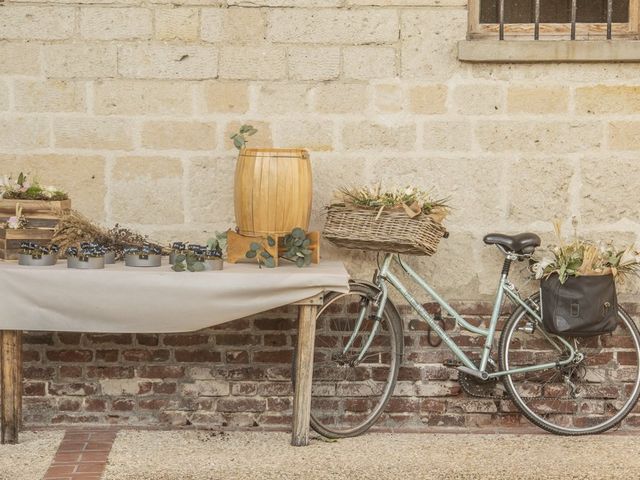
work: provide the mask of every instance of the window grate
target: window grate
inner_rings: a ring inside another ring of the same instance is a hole
[[[570,13],[570,36],[571,40],[576,40],[576,27],[578,19],[578,0],[571,0]],[[612,27],[614,15],[614,11],[613,6],[614,0],[606,0],[606,36],[607,40],[612,40]],[[505,0],[498,0],[498,12],[499,34],[499,40],[505,40]],[[534,40],[540,40],[540,10],[541,0],[534,0],[534,10],[533,14],[534,26]]]

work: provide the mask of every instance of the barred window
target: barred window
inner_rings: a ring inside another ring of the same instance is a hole
[[[470,32],[472,36],[484,36],[496,38],[498,35],[512,37],[549,37],[587,39],[591,37],[611,37],[622,36],[627,38],[637,36],[638,30],[640,0],[470,0]]]

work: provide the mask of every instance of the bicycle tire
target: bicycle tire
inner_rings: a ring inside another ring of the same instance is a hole
[[[392,395],[396,384],[401,361],[403,336],[402,331],[402,322],[393,305],[388,301],[383,314],[383,322],[385,322],[389,338],[389,343],[393,352],[389,359],[391,363],[382,393],[374,406],[362,420],[353,425],[330,424],[314,406],[320,401],[326,398],[315,394],[314,386],[312,386],[312,403],[310,424],[314,431],[327,438],[334,439],[353,437],[363,434],[373,426],[382,414]],[[351,295],[357,295],[368,299],[373,302],[377,295],[375,288],[366,284],[354,282],[350,286],[350,292],[346,294],[333,292],[326,296],[323,306],[319,310],[317,317],[317,323],[320,327],[317,332],[314,356],[314,375],[313,382],[322,383],[317,374],[320,367],[318,359],[327,353],[319,339],[323,335],[322,328],[323,317],[337,301]],[[292,372],[292,377],[295,387],[295,373],[296,357],[294,353]],[[333,421],[337,419],[335,411]]]
[[[603,336],[569,339],[576,345],[581,344],[580,350],[585,354],[583,363],[546,370],[533,374],[517,374],[525,385],[517,389],[512,375],[504,375],[503,380],[506,389],[514,403],[526,418],[537,426],[553,434],[568,436],[577,436],[602,433],[620,424],[635,406],[640,395],[640,333],[634,321],[623,309],[618,308],[619,323],[617,336],[607,334],[607,338],[614,338],[615,342],[606,340]],[[526,362],[529,345],[545,345],[538,339],[528,339],[526,330],[521,330],[523,339],[515,339],[514,334],[523,318],[530,317],[524,307],[519,307],[508,319],[500,337],[499,354],[500,370],[506,370],[511,366],[517,366],[515,361],[511,361],[509,344],[513,341],[525,348],[514,352],[515,359],[520,354],[521,362]],[[600,422],[597,415],[601,411],[603,415],[614,407],[617,399],[613,394],[627,391],[631,392],[616,413]],[[555,392],[559,395],[566,390],[568,395],[558,405],[561,411],[551,411],[549,398],[544,395]],[[539,375],[544,381],[539,389],[533,388],[534,383],[530,378]],[[627,351],[622,352],[613,348],[605,348],[608,343],[612,345],[616,343],[627,346]],[[539,293],[528,299],[530,305],[539,307]],[[545,392],[538,398],[524,395],[520,392]],[[607,377],[614,380],[619,379],[620,386],[606,385]],[[626,336],[621,331],[624,327],[629,331]],[[542,324],[536,324],[535,329],[543,329]],[[603,380],[603,386],[596,383],[599,378]],[[588,379],[582,387],[579,381]],[[632,380],[625,384],[626,375]],[[610,355],[611,361],[603,363]],[[606,391],[606,395],[597,392]],[[596,357],[599,350],[601,357]],[[621,352],[626,356],[620,357]],[[559,382],[562,378],[564,385]]]

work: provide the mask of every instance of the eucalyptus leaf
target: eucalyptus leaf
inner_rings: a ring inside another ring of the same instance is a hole
[[[304,266],[304,258],[298,258],[296,261],[296,265],[300,268]]]
[[[259,249],[260,251],[261,246],[260,244],[256,242],[252,242],[250,245],[250,250],[257,252]]]
[[[264,261],[265,266],[269,268],[273,268],[277,265],[275,265],[275,259],[272,257],[268,257],[270,258],[266,258]]]
[[[255,258],[257,256],[257,252],[253,250],[250,250],[246,252],[245,256],[250,259]]]
[[[276,243],[272,236],[268,236],[267,239],[268,244],[270,247],[274,247]]]

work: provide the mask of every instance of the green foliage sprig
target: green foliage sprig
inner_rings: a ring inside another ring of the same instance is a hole
[[[300,268],[305,267],[310,265],[312,260],[311,240],[302,228],[295,228],[283,238],[283,244],[287,251],[281,257],[294,263]],[[275,260],[271,253],[267,250],[265,244],[272,248],[276,246],[276,241],[272,236],[268,236],[260,241],[255,241],[250,244],[250,248],[245,255],[247,259],[256,259],[260,267],[274,268],[276,265]]]
[[[276,247],[276,241],[272,236],[268,236],[260,242],[252,242],[250,245],[250,249],[246,252],[245,257],[249,259],[256,259],[260,268],[264,265],[266,268],[274,268],[276,265],[274,257],[267,250],[264,244],[265,240],[269,247]]]
[[[285,236],[284,241],[284,245],[287,250],[282,257],[296,263],[299,268],[311,265],[312,250],[310,249],[311,241],[307,236],[304,230],[300,228],[294,228],[291,233]]]
[[[250,125],[245,124],[240,127],[239,133],[238,131],[229,137],[233,140],[234,145],[238,150],[242,150],[246,145],[247,141],[246,137],[251,136],[257,133],[257,129]]]

